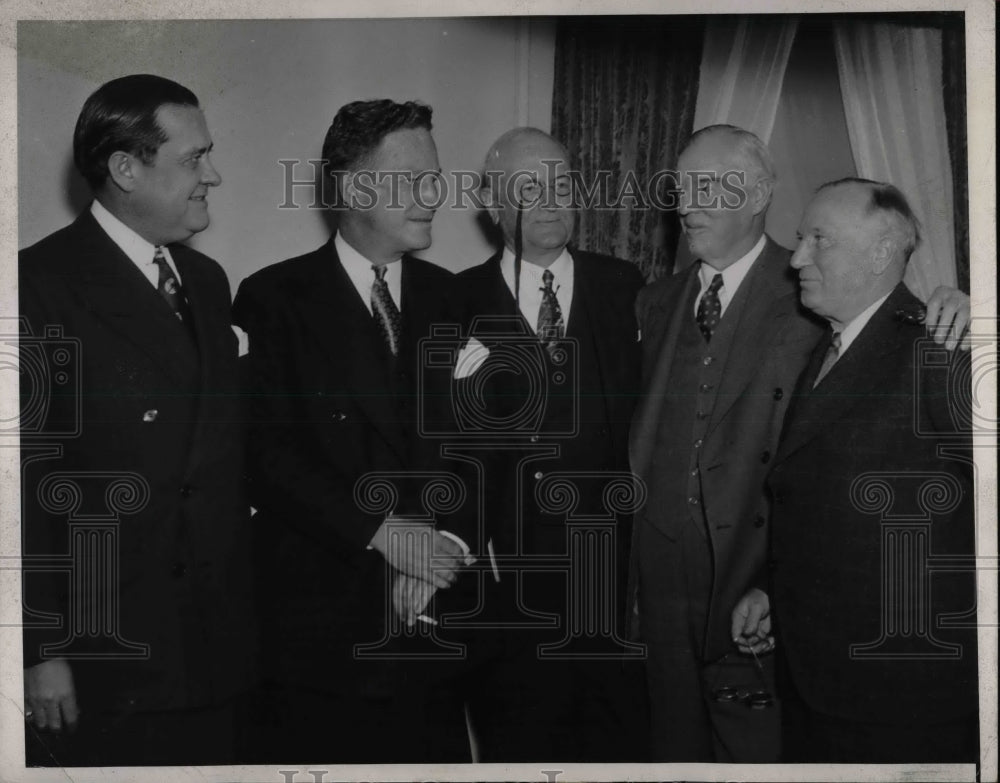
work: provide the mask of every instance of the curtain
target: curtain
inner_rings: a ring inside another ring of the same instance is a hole
[[[953,205],[956,267],[958,287],[966,293],[970,291],[969,210],[969,193],[967,159],[966,71],[964,15],[959,15],[957,23],[945,24],[942,33],[943,55],[942,72],[942,85],[948,140],[948,144],[953,183]]]
[[[840,21],[834,23],[834,40],[851,145],[859,176],[895,184],[906,196],[922,224],[923,242],[910,259],[905,280],[914,293],[925,300],[938,285],[957,286],[954,244],[953,188],[942,86],[942,34],[940,29],[883,23]]]
[[[694,130],[715,124],[731,124],[753,132],[767,144],[770,140],[786,70],[798,23],[796,18],[778,20],[766,17],[736,19],[724,17],[708,21],[705,35],[704,52],[700,72],[700,83],[694,122]]]
[[[704,25],[701,19],[669,17],[634,17],[625,19],[591,18],[561,18],[557,28],[552,123],[552,134],[567,146],[584,183],[592,185],[605,176],[610,196],[623,195],[618,209],[593,204],[580,209],[575,244],[586,250],[618,256],[635,263],[649,280],[671,271],[680,228],[676,213],[655,207],[665,204],[665,193],[651,197],[648,187],[655,182],[663,192],[673,187],[672,181],[655,178],[656,172],[675,169],[679,149],[692,130]]]

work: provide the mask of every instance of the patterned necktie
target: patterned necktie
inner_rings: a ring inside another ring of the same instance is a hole
[[[189,311],[178,281],[173,271],[170,267],[164,255],[162,247],[156,246],[153,261],[159,271],[157,290],[180,321],[185,321]]]
[[[828,348],[816,378],[813,384],[813,388],[816,388],[822,379],[826,376],[838,359],[841,345],[841,334],[838,332],[833,332],[830,345]]]
[[[372,266],[375,277],[371,292],[371,301],[373,316],[389,350],[394,357],[399,354],[400,331],[400,312],[390,294],[385,278],[387,269],[386,265]]]
[[[551,354],[555,349],[556,342],[564,336],[565,328],[561,308],[552,286],[553,276],[551,270],[545,269],[542,275],[543,287],[539,290],[543,292],[542,300],[539,310],[536,332],[539,339]]]
[[[721,273],[716,273],[709,286],[700,299],[696,313],[696,322],[706,342],[709,342],[721,319],[721,304],[718,292],[723,284],[723,278]]]

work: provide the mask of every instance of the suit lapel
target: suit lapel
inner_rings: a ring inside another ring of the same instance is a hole
[[[671,287],[658,302],[650,304],[647,313],[647,323],[640,325],[643,329],[642,340],[659,340],[659,345],[653,345],[648,355],[655,356],[648,380],[644,385],[643,394],[636,411],[630,441],[630,457],[633,469],[640,476],[645,476],[656,441],[661,409],[664,401],[670,394],[670,370],[685,316],[693,318],[693,311],[687,308],[687,303],[692,302],[699,287],[697,263],[680,273],[686,277],[681,284]]]
[[[907,337],[893,314],[900,305],[913,297],[901,282],[881,306],[816,388],[812,389],[812,381],[816,376],[829,342],[823,339],[812,356],[808,367],[801,377],[793,407],[788,416],[782,440],[775,458],[775,463],[780,462],[809,442],[828,427],[835,427],[854,406],[865,400],[880,387],[887,385],[885,373],[893,371],[894,363],[882,361],[882,357],[899,350]]]
[[[736,295],[745,297],[724,366],[715,406],[708,430],[709,434],[718,425],[763,364],[764,356],[773,342],[774,336],[791,313],[787,310],[779,310],[774,307],[774,302],[789,291],[788,285],[781,282],[788,271],[787,259],[769,239],[760,257],[754,264]]]
[[[355,402],[364,412],[372,426],[398,454],[402,460],[406,458],[406,437],[398,422],[392,393],[394,389],[392,369],[385,346],[372,317],[340,262],[332,239],[314,255],[315,271],[309,278],[314,282],[302,304],[302,315],[334,367],[335,377],[341,380]]]
[[[88,211],[78,219],[79,242],[74,252],[78,259],[77,268],[80,277],[78,289],[86,307],[94,316],[141,350],[154,362],[177,381],[183,381],[192,371],[193,354],[189,335],[166,303],[136,266],[99,226]]]

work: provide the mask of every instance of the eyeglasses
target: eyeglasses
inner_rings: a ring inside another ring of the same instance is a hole
[[[769,689],[764,675],[764,671],[759,659],[751,647],[750,651],[755,663],[754,669],[760,688],[753,690],[735,686],[718,684],[722,671],[721,666],[729,656],[728,653],[716,662],[720,667],[711,691],[711,696],[714,701],[721,703],[743,703],[748,709],[759,710],[771,708],[775,703],[775,698]]]

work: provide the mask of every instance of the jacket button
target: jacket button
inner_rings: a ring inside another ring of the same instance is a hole
[[[534,474],[534,479],[536,480],[540,480],[542,479],[544,474],[540,471],[536,471]]]
[[[171,575],[176,578],[180,578],[184,576],[187,572],[187,566],[183,563],[177,563],[172,566],[171,571]]]
[[[780,388],[775,388],[773,395],[773,399],[776,401],[783,399],[783,389],[779,387]]]
[[[697,449],[701,447],[703,442],[702,439],[698,439],[693,444],[695,449]]]
[[[179,494],[183,497],[188,497],[192,494],[192,490],[191,485],[185,484],[180,487]]]
[[[532,443],[536,443],[540,440],[538,435],[532,435],[530,438],[530,442]]]
[[[754,520],[754,525],[756,528],[760,528],[764,527],[765,523],[765,518],[761,515],[758,514]]]
[[[697,497],[692,496],[688,498],[688,500],[689,504],[694,505],[698,505],[699,501]]]
[[[771,456],[770,451],[766,450],[761,453],[761,463],[767,464],[770,460]]]
[[[143,422],[150,423],[155,421],[158,415],[158,409],[151,409],[146,411],[145,411],[142,417]]]
[[[707,366],[711,365],[713,361],[713,357],[711,356],[706,356],[703,360],[703,366]]]
[[[341,411],[337,411],[332,416],[333,421],[343,421],[347,419],[347,415]]]
[[[712,385],[707,383],[703,383],[700,387],[700,391],[705,392],[710,391],[713,387]]]

